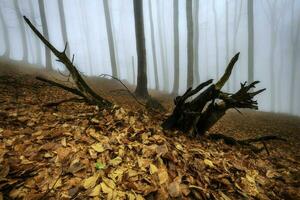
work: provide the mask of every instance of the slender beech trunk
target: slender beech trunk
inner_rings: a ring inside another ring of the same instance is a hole
[[[64,9],[64,4],[62,0],[58,0],[58,4],[60,17],[61,28],[63,41],[65,43],[69,42],[68,41],[68,37],[67,32],[66,21]],[[69,58],[70,56],[70,52],[68,48],[68,46],[66,52],[66,53]]]
[[[138,63],[137,85],[135,92],[136,95],[143,98],[147,98],[149,96],[147,86],[147,72],[146,53],[145,42],[143,14],[143,0],[133,0],[134,10],[135,27],[137,55]]]
[[[179,0],[174,0],[173,5],[173,23],[174,41],[174,77],[173,92],[174,94],[178,94],[179,90],[179,24],[178,20],[179,16],[178,1]]]
[[[3,57],[9,58],[10,52],[10,42],[9,37],[8,28],[3,15],[1,8],[0,9],[0,21],[2,26],[4,41],[5,46],[5,50],[3,54]]]
[[[107,0],[103,0],[103,4],[105,17],[106,26],[108,42],[109,46],[110,56],[111,63],[112,73],[113,76],[118,77],[118,74],[116,60],[115,51],[113,35],[111,22],[111,18],[110,14],[109,5],[108,6],[109,1]]]
[[[166,47],[164,42],[165,38],[163,34],[162,28],[163,26],[161,22],[163,19],[161,12],[162,12],[162,9],[159,9],[159,2],[162,2],[158,0],[157,3],[157,15],[159,20],[158,21],[159,42],[160,46],[161,60],[161,64],[163,75],[163,89],[164,91],[168,91],[169,86],[168,81],[168,72],[167,68],[168,66],[167,62]]]
[[[136,84],[136,80],[135,67],[134,56],[132,56],[132,68],[133,82],[134,86]]]
[[[295,0],[293,0],[291,6],[291,22],[292,20],[293,24],[291,27],[291,38],[292,54],[291,65],[292,69],[292,73],[290,91],[290,113],[295,113],[295,103],[296,89],[295,90],[296,83],[296,79],[297,69],[299,66],[299,62],[297,65],[297,56],[299,51],[300,41],[300,20],[297,20],[294,15],[294,8]],[[295,29],[293,28],[296,28],[296,32],[294,32]],[[294,23],[295,21],[296,23],[295,25]]]
[[[225,38],[226,54],[226,65],[229,61],[229,27],[228,20],[229,22],[228,10],[229,12],[228,5],[228,0],[226,0],[225,5]],[[226,85],[227,91],[230,91],[230,85],[228,82]]]
[[[36,64],[40,65],[42,64],[41,57],[41,47],[40,42],[38,38],[39,37],[33,37],[34,44],[35,48],[36,56]],[[36,20],[35,20],[36,18],[33,5],[31,0],[30,2],[29,0],[29,6],[31,13],[30,11],[31,15],[30,16],[33,21],[33,22],[37,24]]]
[[[45,11],[44,0],[38,0],[39,6],[40,15],[41,19],[43,34],[44,37],[48,40],[49,40],[49,36],[47,23],[46,18]],[[47,70],[52,70],[51,53],[49,49],[47,48],[45,48],[45,65]]]
[[[248,0],[247,4],[248,16],[247,15],[248,19],[248,83],[250,83],[254,81],[254,31],[253,14],[253,0]]]
[[[25,28],[24,23],[22,20],[22,15],[21,10],[19,4],[17,0],[13,0],[14,6],[16,8],[17,20],[20,28],[20,32],[22,40],[22,48],[23,56],[22,60],[26,62],[28,62],[29,58],[28,60],[28,45],[27,41]]]
[[[217,17],[216,4],[215,6],[216,0],[213,0],[212,5],[213,3],[213,9],[214,19],[215,35],[215,43],[216,59],[216,77],[218,80],[219,74],[219,66],[220,68],[219,59],[219,49],[218,32],[218,28]]]
[[[195,28],[194,45],[195,52],[194,53],[194,68],[195,70],[194,81],[197,84],[201,83],[200,82],[199,64],[199,54],[198,56],[199,48],[199,0],[196,0],[195,3],[194,10],[195,8],[194,18]]]
[[[188,57],[187,66],[187,88],[192,87],[193,85],[194,80],[193,79],[194,74],[193,69],[194,56],[193,35],[193,19],[192,4],[192,0],[187,0],[186,3],[186,8],[187,26],[187,38],[188,42],[187,47],[187,59]]]
[[[241,16],[241,12],[242,6],[243,1],[241,0],[239,2],[240,3],[238,8],[238,2],[238,1],[235,2],[234,15],[234,22],[233,33],[233,37],[232,42],[233,40],[232,54],[233,56],[236,52],[237,47],[237,36],[239,28]],[[236,82],[237,76],[235,71],[233,71],[232,78],[232,82],[233,82],[232,86],[233,90],[236,90],[237,85]]]
[[[150,20],[151,36],[152,51],[153,59],[154,69],[155,83],[155,87],[157,91],[159,88],[158,72],[157,65],[156,48],[155,44],[155,40],[154,27],[153,22],[152,9],[151,0],[147,2],[149,2],[149,16]]]

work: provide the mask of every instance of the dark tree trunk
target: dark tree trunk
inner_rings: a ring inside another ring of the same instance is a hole
[[[146,56],[145,37],[144,32],[143,11],[143,0],[133,0],[134,10],[135,27],[136,37],[137,58],[138,62],[138,63],[137,86],[135,92],[136,95],[143,98],[147,98],[149,96],[147,86],[147,69]]]
[[[200,80],[199,65],[199,54],[198,56],[199,48],[199,1],[197,1],[199,0],[195,1],[195,8],[194,6],[195,11],[194,16],[195,28],[194,45],[195,45],[194,50],[195,48],[194,57],[194,70],[195,68],[194,82],[197,84],[199,84]]]
[[[254,32],[253,15],[253,0],[248,0],[248,6],[247,4],[248,14],[248,82],[250,83],[254,81]]]
[[[41,19],[43,34],[46,39],[49,40],[49,36],[47,23],[46,18],[45,11],[44,0],[38,0],[39,6],[40,15]],[[52,70],[51,53],[49,49],[47,48],[45,48],[45,65],[47,70]]]
[[[179,24],[178,20],[179,16],[178,1],[179,0],[174,0],[173,5],[173,23],[174,41],[174,77],[173,92],[174,94],[178,94],[179,90]]]
[[[155,87],[157,91],[159,88],[158,72],[157,65],[156,49],[155,42],[154,26],[153,23],[153,17],[151,1],[147,1],[149,2],[149,14],[150,20],[151,36],[152,53],[153,57],[154,70],[155,82]]]
[[[60,17],[61,28],[63,40],[64,43],[67,43],[68,41],[67,29],[66,25],[66,21],[64,9],[64,4],[62,0],[58,0],[58,4]],[[68,48],[66,51],[67,56],[70,57],[70,52]]]
[[[17,0],[13,0],[14,5],[16,9],[17,19],[19,25],[21,37],[22,39],[22,46],[23,58],[22,60],[26,62],[28,62],[29,61],[28,56],[28,45],[27,41],[25,28],[24,24],[22,20],[22,15],[21,10],[19,4]]]
[[[114,41],[112,29],[111,20],[110,12],[108,3],[110,2],[107,0],[103,0],[103,4],[105,16],[106,27],[108,40],[110,54],[111,66],[112,70],[112,74],[114,77],[118,77],[117,65],[116,60],[115,52]]]
[[[192,4],[192,0],[186,0],[186,8],[187,26],[187,38],[188,42],[187,47],[187,60],[188,58],[187,65],[187,88],[192,87],[194,82],[193,78],[194,74],[193,69],[194,69],[193,64],[194,60],[194,56],[193,35],[193,17]]]
[[[0,10],[0,20],[2,27],[4,40],[5,46],[5,50],[3,56],[4,57],[9,58],[10,52],[10,42],[9,37],[8,28],[6,23],[1,9]]]

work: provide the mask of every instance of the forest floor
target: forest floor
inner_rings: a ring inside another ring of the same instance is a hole
[[[26,67],[26,72],[13,63],[0,63],[0,199],[115,199],[234,199],[300,199],[300,118],[288,115],[242,110],[243,115],[233,111],[228,112],[225,117],[209,130],[209,133],[221,133],[239,139],[243,139],[272,134],[287,139],[287,142],[273,141],[267,143],[269,154],[265,151],[257,154],[244,147],[226,145],[222,142],[214,142],[202,137],[196,139],[179,132],[163,131],[160,126],[167,113],[172,111],[172,97],[159,92],[151,91],[152,96],[158,100],[167,108],[167,112],[162,114],[148,112],[141,106],[114,80],[91,78],[87,80],[100,94],[118,105],[109,110],[99,111],[96,107],[80,102],[68,102],[55,107],[47,107],[47,103],[67,99],[75,96],[67,92],[36,80],[34,75],[39,74],[57,80],[60,75]]]

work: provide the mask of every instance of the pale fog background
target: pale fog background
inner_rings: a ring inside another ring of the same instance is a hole
[[[258,96],[259,105],[261,110],[288,113],[300,115],[300,106],[299,102],[300,94],[299,85],[300,69],[300,0],[254,0],[254,79],[262,81],[258,88],[266,87],[267,91]],[[240,58],[229,83],[225,88],[235,92],[239,87],[239,83],[247,80],[248,51],[247,0],[199,0],[199,14],[198,18],[199,32],[199,43],[198,50],[200,82],[211,78],[215,79],[222,74],[227,61],[237,52],[241,52]],[[65,17],[67,34],[70,53],[75,55],[75,63],[81,72],[87,75],[98,75],[104,73],[111,74],[111,65],[103,4],[103,0],[62,0]],[[125,79],[132,84],[136,83],[134,75],[137,69],[133,4],[133,0],[109,0],[109,6],[116,53],[119,78]],[[5,49],[9,49],[8,58],[14,60],[22,60],[23,56],[22,25],[23,21],[20,15],[25,15],[42,31],[38,0],[0,0],[0,55],[4,54]],[[174,60],[173,49],[173,0],[151,0],[157,58],[160,89],[168,92],[172,92]],[[180,93],[186,90],[187,56],[186,0],[179,0],[179,29],[180,63]],[[49,40],[60,50],[64,49],[59,11],[59,0],[48,0],[44,2],[46,18],[49,32]],[[40,42],[29,28],[24,23],[28,55],[26,62],[43,66],[45,61],[44,45]],[[150,29],[149,0],[144,0],[144,20],[147,56],[148,88],[154,88],[155,84]],[[55,61],[56,58],[52,54],[52,61],[54,68],[63,68],[61,64]],[[275,89],[271,92],[271,84],[272,78],[276,85]],[[220,75],[216,74],[216,65],[219,65]],[[8,39],[3,35],[5,30],[7,31]],[[272,99],[276,105],[271,109]],[[228,57],[225,55],[228,48]],[[295,87],[292,87],[294,79]],[[226,8],[228,14],[226,19]]]

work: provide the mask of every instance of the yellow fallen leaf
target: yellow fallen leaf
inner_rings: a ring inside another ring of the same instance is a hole
[[[113,191],[111,188],[106,185],[107,184],[103,182],[99,185],[101,185],[101,190],[102,188],[103,193],[107,194],[111,194]]]
[[[143,196],[139,194],[136,195],[136,200],[144,200]]]
[[[167,182],[169,177],[168,176],[167,170],[163,169],[160,169],[158,172],[159,184],[163,184]]]
[[[96,143],[90,146],[96,151],[96,152],[101,153],[105,151],[105,150],[102,144],[100,143]]]
[[[127,195],[127,199],[130,200],[135,200],[135,195],[133,193],[129,192],[127,192],[126,195]]]
[[[99,196],[100,194],[101,189],[101,185],[99,183],[91,192],[89,195],[89,196],[96,197],[94,196]]]
[[[180,144],[178,143],[175,145],[176,149],[177,149],[181,151],[183,151],[183,146]]]
[[[114,189],[116,185],[115,185],[114,181],[108,178],[103,177],[102,180],[106,185],[112,189]]]
[[[118,156],[118,157],[115,158],[109,161],[109,164],[113,166],[117,166],[118,165],[122,162],[122,158]]]
[[[207,159],[204,159],[204,164],[212,168],[214,168],[215,167],[212,161]]]
[[[49,189],[50,188],[56,189],[62,186],[62,181],[60,177],[58,180],[54,180],[52,183],[52,184],[49,185]]]
[[[218,191],[221,196],[223,200],[232,200],[230,198],[221,191]]]
[[[82,182],[82,186],[86,189],[87,189],[91,188],[95,186],[97,181],[99,177],[99,174],[94,174],[94,175],[90,177],[83,180]]]
[[[150,164],[150,168],[149,166],[150,173],[151,175],[157,172],[159,170],[157,168],[154,164]]]

